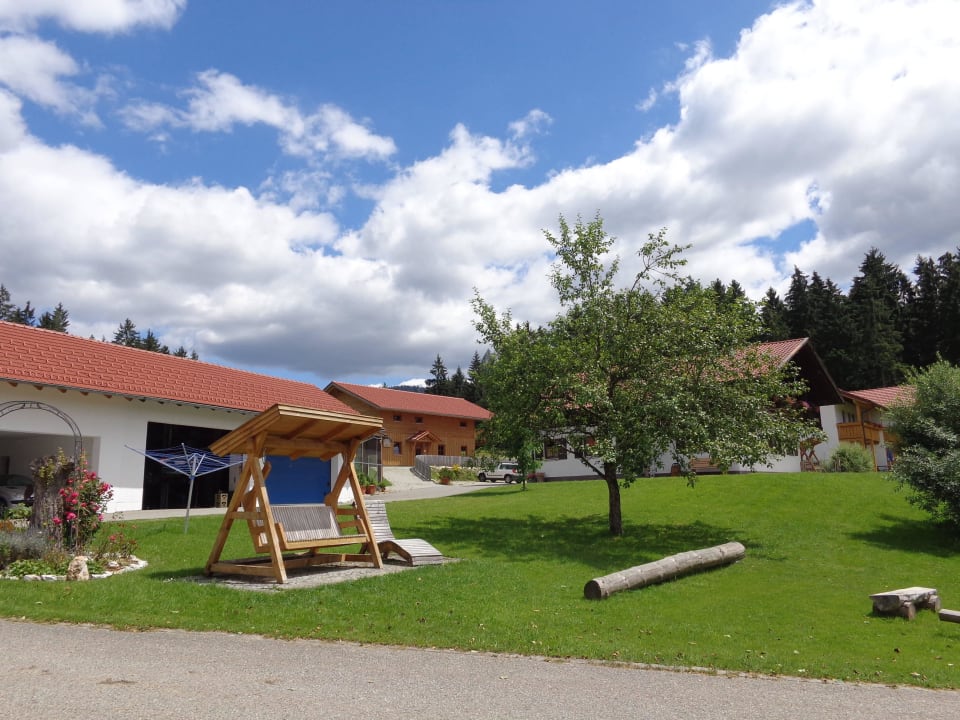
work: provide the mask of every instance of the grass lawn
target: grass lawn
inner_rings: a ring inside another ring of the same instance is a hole
[[[201,572],[219,526],[219,517],[194,517],[185,536],[182,519],[135,523],[140,555],[151,563],[146,569],[88,583],[0,583],[0,615],[43,621],[91,622],[127,628],[169,627],[313,638],[650,663],[822,678],[960,688],[960,625],[940,622],[935,613],[922,609],[914,622],[871,615],[870,593],[913,585],[939,588],[945,608],[960,609],[960,543],[933,526],[880,474],[759,474],[702,478],[693,490],[676,478],[644,479],[622,493],[626,536],[615,540],[607,535],[606,486],[600,481],[503,486],[445,499],[389,503],[391,523],[398,537],[423,537],[460,562],[312,589],[254,592],[182,581]],[[595,601],[583,599],[583,585],[590,579],[672,554],[735,540],[746,545],[746,559],[737,564]],[[245,528],[237,526],[223,557],[249,557],[252,548]]]

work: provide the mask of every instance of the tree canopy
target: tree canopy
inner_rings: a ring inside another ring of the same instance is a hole
[[[955,532],[960,531],[960,368],[941,360],[921,371],[910,371],[907,377],[912,390],[909,396],[903,397],[889,409],[893,430],[898,438],[898,455],[891,474],[892,478],[911,489],[910,502],[930,513],[934,519],[952,525]]]
[[[679,275],[682,248],[668,244],[665,231],[650,235],[639,254],[643,267],[628,287],[618,287],[619,258],[604,264],[614,245],[599,215],[589,224],[579,219],[572,228],[561,216],[559,238],[544,232],[557,257],[550,276],[561,309],[545,328],[515,322],[509,311],[500,314],[476,293],[474,298],[475,328],[493,354],[480,373],[486,402],[494,417],[485,427],[486,440],[524,461],[524,455],[548,439],[563,446],[607,483],[610,533],[623,534],[619,488],[653,472],[666,452],[692,480],[689,457],[707,452],[719,466],[764,464],[771,454],[796,449],[801,439],[817,434],[788,399],[800,397],[805,389],[789,370],[761,355],[750,342],[759,332],[759,312],[740,292],[719,293]]]

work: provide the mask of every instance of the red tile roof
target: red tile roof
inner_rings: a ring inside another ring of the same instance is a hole
[[[326,388],[328,392],[335,388],[355,397],[379,410],[394,410],[404,412],[479,420],[488,420],[492,415],[489,411],[464,399],[430,394],[337,382],[330,382]]]
[[[355,410],[311,384],[274,377],[80,337],[6,322],[0,322],[0,380],[130,397],[180,402],[193,405],[261,412],[276,403],[319,410],[355,414]]]
[[[760,351],[775,358],[781,366],[790,361],[803,347],[810,340],[807,338],[800,338],[785,340],[761,343],[758,347]]]
[[[914,390],[909,386],[893,386],[881,388],[852,391],[841,391],[841,394],[851,399],[863,401],[883,409],[889,408],[893,404],[898,401],[908,399]]]

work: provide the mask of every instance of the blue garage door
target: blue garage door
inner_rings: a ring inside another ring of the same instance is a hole
[[[301,503],[321,503],[331,489],[330,462],[315,458],[302,458],[293,460],[285,456],[268,456],[271,470],[266,482],[270,503],[288,504]]]

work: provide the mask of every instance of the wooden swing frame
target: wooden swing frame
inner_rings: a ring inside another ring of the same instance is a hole
[[[210,450],[219,455],[245,453],[246,459],[204,570],[206,575],[217,573],[272,577],[278,584],[287,582],[287,571],[345,561],[366,562],[379,569],[383,564],[353,462],[361,443],[381,430],[381,418],[280,405],[274,405],[211,445]],[[312,457],[328,460],[337,455],[342,456],[342,465],[331,491],[324,499],[323,505],[271,505],[266,485],[271,465],[261,459],[268,455],[284,455],[291,458]],[[246,522],[257,557],[222,561],[221,556],[234,524],[238,519]],[[352,490],[354,505],[339,506],[339,496],[347,484]],[[328,549],[359,545],[358,551],[337,553]]]

